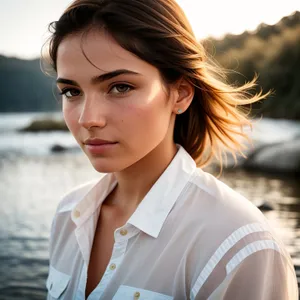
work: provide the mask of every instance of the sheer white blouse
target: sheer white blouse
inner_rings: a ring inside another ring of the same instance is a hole
[[[252,203],[208,173],[196,167],[195,162],[182,146],[178,145],[178,152],[167,168],[150,190],[127,222],[113,233],[115,241],[110,261],[102,278],[98,285],[89,296],[87,300],[104,299],[129,299],[166,300],[201,299],[286,300],[298,300],[298,290],[296,277],[291,258],[264,216]],[[85,289],[87,278],[87,272],[94,234],[102,202],[118,183],[111,172],[95,182],[88,183],[76,188],[65,196],[59,204],[52,224],[50,242],[50,262],[48,278],[46,284],[48,292],[47,299],[85,299]]]

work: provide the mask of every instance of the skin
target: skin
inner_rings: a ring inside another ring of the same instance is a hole
[[[74,81],[75,84],[58,83],[59,91],[70,89],[63,97],[63,114],[68,128],[97,171],[105,173],[113,172],[117,179],[118,183],[111,196],[110,204],[127,215],[133,212],[155,182],[167,167],[173,158],[177,151],[173,138],[174,125],[177,112],[179,108],[184,112],[191,103],[194,93],[194,88],[186,81],[182,79],[169,87],[169,97],[158,69],[137,57],[123,48],[106,31],[95,31],[90,33],[83,39],[83,50],[93,65],[85,57],[80,46],[82,42],[82,36],[79,34],[66,37],[58,47],[57,60],[57,77]],[[96,138],[117,142],[114,147],[102,154],[91,154],[84,143],[86,138]],[[123,74],[105,81],[96,83],[91,82],[92,78],[119,69],[127,69],[139,75]]]
[[[82,38],[80,34],[69,36],[62,41],[58,49],[57,62],[58,87],[63,93],[63,112],[66,124],[95,169],[100,172],[108,173],[113,172],[118,182],[115,189],[110,193],[102,204],[95,232],[90,256],[85,293],[86,298],[95,288],[101,279],[109,262],[114,244],[114,230],[124,225],[152,186],[167,167],[177,152],[176,146],[173,140],[174,123],[178,109],[185,111],[189,106],[194,94],[194,88],[184,80],[180,80],[167,90],[157,69],[124,49],[105,31],[89,32],[84,40],[83,48],[91,63],[84,56],[81,47]],[[87,138],[98,138],[118,143],[111,148],[100,154],[94,154],[90,152],[88,146],[84,143]],[[122,74],[104,81],[99,82],[99,75],[121,69],[125,69],[138,74]]]

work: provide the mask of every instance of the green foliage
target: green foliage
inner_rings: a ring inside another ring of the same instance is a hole
[[[213,58],[223,67],[235,71],[230,73],[229,79],[232,84],[240,85],[252,79],[255,73],[259,75],[258,84],[265,91],[274,90],[274,94],[266,100],[252,105],[253,111],[256,115],[262,114],[269,117],[280,118],[300,119],[300,11],[284,18],[276,25],[270,26],[263,24],[254,32],[245,32],[240,35],[227,35],[221,40],[207,39],[203,41],[205,47]],[[1,84],[0,95],[0,112],[35,111],[52,111],[60,109],[55,92],[54,79],[47,76],[42,73],[38,59],[29,61],[0,56],[0,80]]]
[[[258,82],[258,88],[262,87],[264,91],[273,90],[273,95],[268,97],[268,99],[252,106],[256,115],[262,114],[269,117],[278,118],[300,119],[300,16],[300,12],[296,12],[292,15],[284,18],[278,23],[272,26],[268,26],[264,24],[260,25],[254,33],[245,32],[241,35],[228,35],[222,40],[216,40],[208,39],[204,41],[204,45],[212,57],[222,66],[227,69],[234,70],[234,72],[229,73],[230,83],[240,85],[251,80],[257,73],[259,77]]]

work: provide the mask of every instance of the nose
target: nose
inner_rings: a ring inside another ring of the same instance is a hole
[[[81,109],[81,111],[78,123],[85,128],[88,129],[91,127],[100,127],[102,128],[106,126],[106,121],[104,105],[102,103],[101,105],[101,100],[96,98],[97,97],[89,97],[91,98],[86,98]]]

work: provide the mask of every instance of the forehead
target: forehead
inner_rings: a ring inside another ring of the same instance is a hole
[[[72,75],[80,70],[82,72],[90,72],[92,74],[120,69],[127,69],[144,74],[158,73],[158,70],[154,67],[120,46],[110,34],[103,30],[99,31],[92,31],[85,35],[81,34],[76,34],[68,36],[59,44],[57,55],[57,72],[60,77],[66,77]]]

